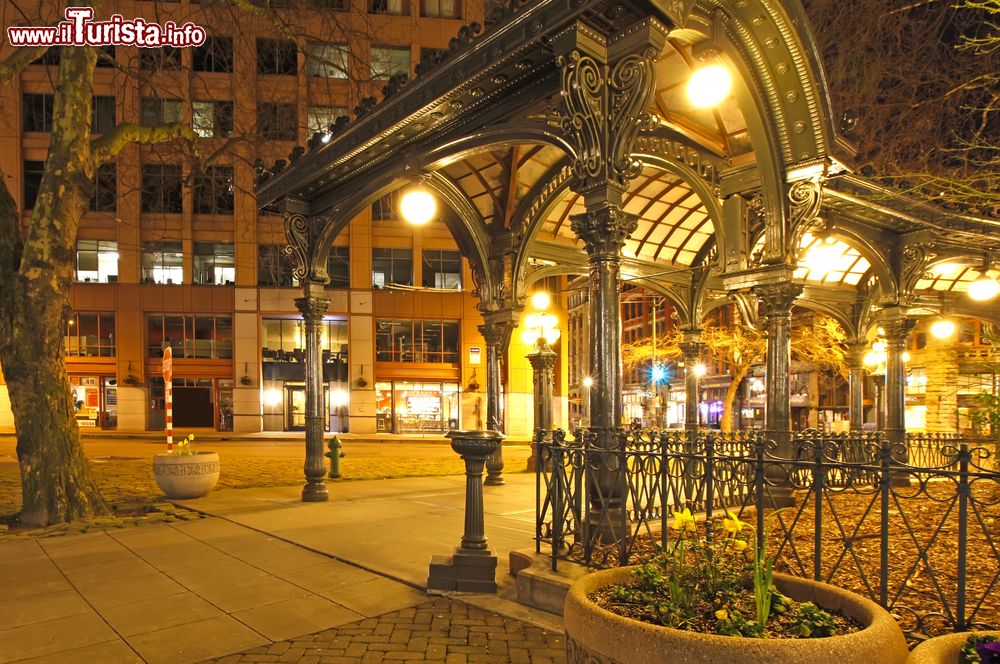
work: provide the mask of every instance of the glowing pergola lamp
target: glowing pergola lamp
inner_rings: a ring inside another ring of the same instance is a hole
[[[406,190],[400,200],[400,211],[404,220],[413,225],[424,225],[433,219],[437,212],[437,205],[434,196],[422,186],[415,186]]]

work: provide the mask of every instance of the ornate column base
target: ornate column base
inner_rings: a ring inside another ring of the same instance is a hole
[[[325,482],[321,479],[314,481],[310,481],[304,484],[302,491],[302,502],[323,502],[328,501],[329,497],[328,491]]]

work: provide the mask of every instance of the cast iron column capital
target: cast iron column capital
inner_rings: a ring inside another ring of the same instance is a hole
[[[792,307],[795,301],[802,293],[802,286],[793,282],[787,281],[767,284],[761,284],[754,286],[752,290],[761,303],[765,316],[769,318],[776,317],[790,318]]]

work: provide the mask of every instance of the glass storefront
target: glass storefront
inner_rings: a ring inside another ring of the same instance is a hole
[[[411,433],[442,432],[460,427],[460,395],[458,383],[431,383],[395,381],[375,383],[377,428],[378,432]]]
[[[79,428],[94,428],[113,429],[117,427],[118,402],[117,395],[117,381],[114,377],[94,376],[81,376],[71,375],[70,380],[76,420]]]
[[[229,379],[195,378],[181,378],[176,376],[173,380],[173,411],[175,428],[217,428],[224,431],[232,429],[232,401],[233,381]],[[154,376],[149,378],[149,398],[148,429],[153,430],[165,430],[165,385],[161,376]]]

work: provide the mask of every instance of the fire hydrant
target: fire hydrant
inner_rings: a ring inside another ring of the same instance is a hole
[[[341,443],[337,437],[333,436],[328,442],[327,446],[329,451],[323,455],[330,459],[330,468],[328,478],[335,479],[341,477],[340,468],[340,458],[344,457],[345,453],[341,451]]]

